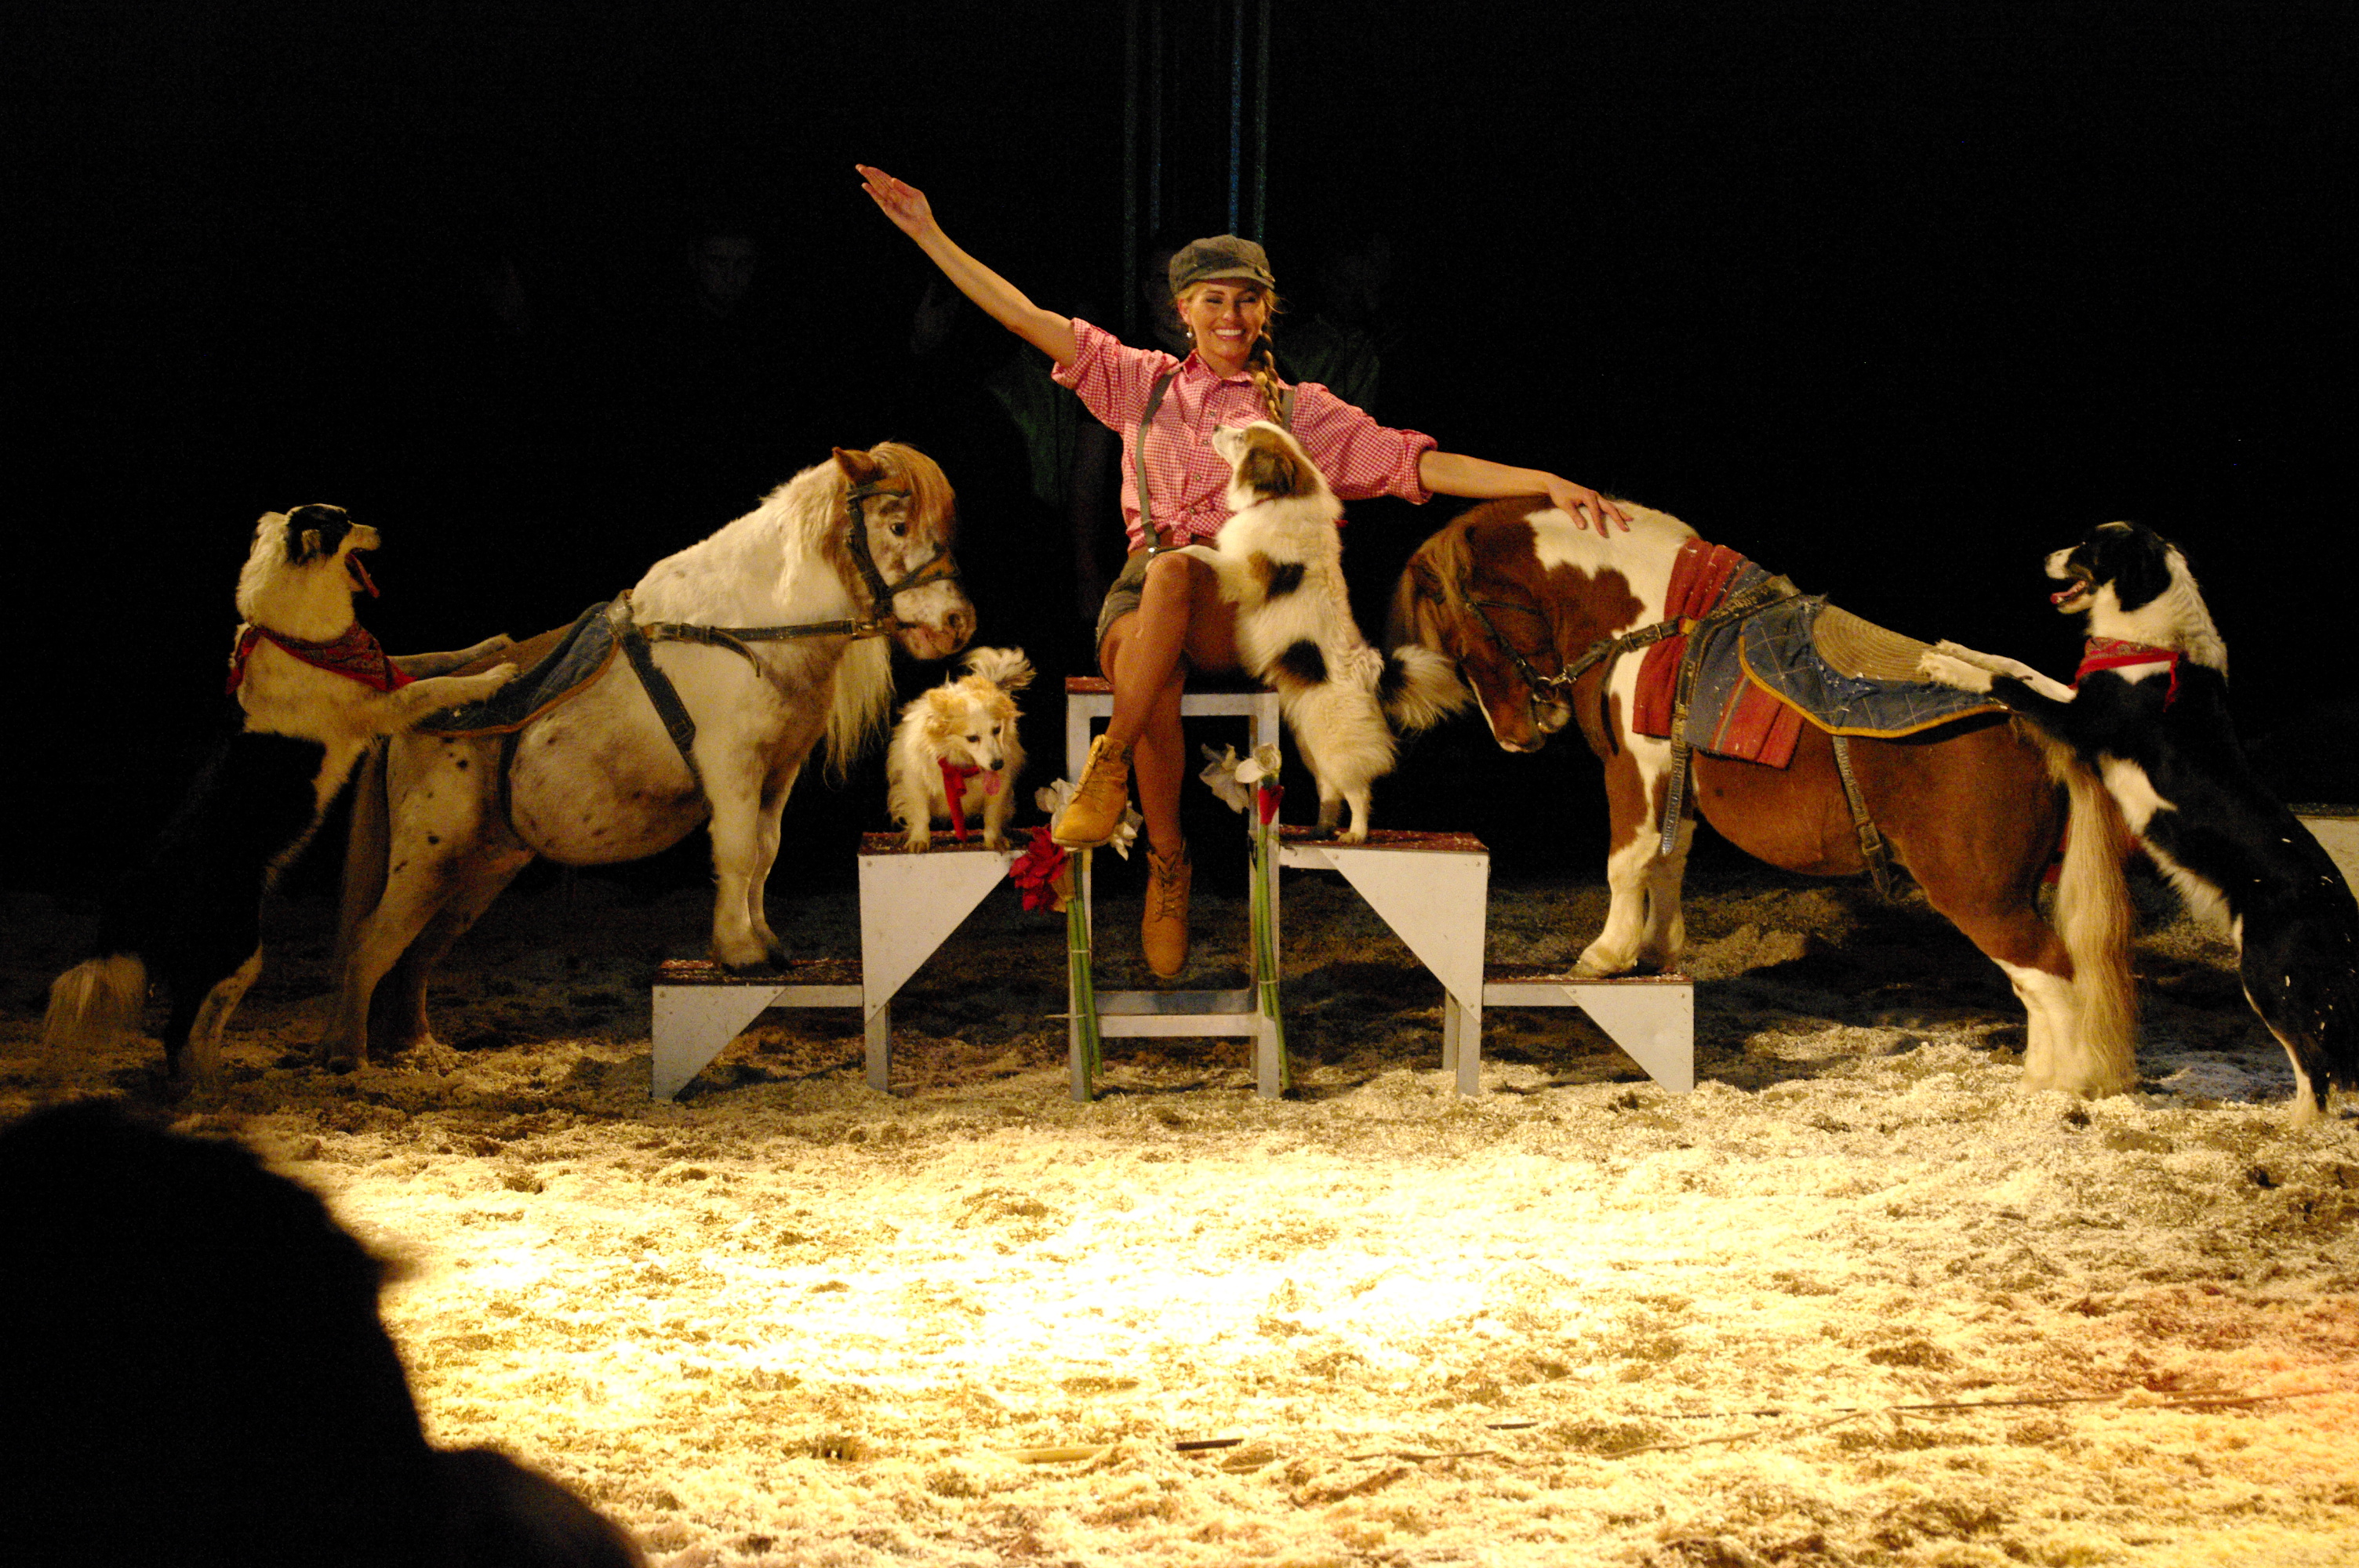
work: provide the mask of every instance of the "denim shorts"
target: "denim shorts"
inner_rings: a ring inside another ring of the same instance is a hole
[[[1142,602],[1145,574],[1154,555],[1141,552],[1131,557],[1112,584],[1103,601],[1097,622],[1093,647],[1101,652],[1113,624],[1123,615],[1137,610]]]

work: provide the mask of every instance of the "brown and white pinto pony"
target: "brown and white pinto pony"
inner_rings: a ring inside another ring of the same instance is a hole
[[[575,695],[538,712],[504,747],[502,734],[398,737],[356,791],[342,897],[342,993],[319,1052],[332,1065],[433,1044],[424,1007],[430,967],[537,854],[567,865],[613,864],[661,852],[709,820],[716,888],[711,953],[727,968],[758,968],[781,956],[764,913],[764,888],[779,849],[781,812],[793,784],[822,739],[836,776],[885,732],[893,695],[887,637],[919,660],[945,659],[971,639],[976,617],[949,554],[956,522],[953,493],[940,467],[916,449],[889,442],[808,468],[717,533],[654,564],[630,592],[631,612],[642,626],[735,629],[733,642],[669,636],[647,650],[694,725],[692,771],[629,660],[615,656]],[[506,655],[522,660],[541,640]]]
[[[1603,975],[1676,968],[1684,945],[1680,888],[1694,820],[1684,813],[1672,854],[1660,852],[1671,743],[1630,730],[1641,660],[1636,652],[1593,665],[1569,687],[1536,693],[1528,672],[1544,686],[1601,640],[1661,622],[1675,557],[1693,531],[1670,515],[1630,504],[1631,531],[1604,537],[1523,499],[1489,503],[1459,517],[1419,547],[1398,582],[1391,614],[1390,640],[1418,643],[1453,659],[1502,749],[1536,752],[1554,731],[1574,722],[1605,767],[1610,818],[1607,924],[1579,958],[1582,971]],[[2038,741],[2005,716],[1981,713],[1900,739],[1851,738],[1852,768],[1875,822],[1933,905],[2003,969],[2027,1011],[2026,1086],[2100,1097],[2133,1087],[2135,1014],[2128,963],[2130,909],[2121,868],[2126,844],[2120,818],[2099,792],[2052,772]],[[1738,849],[1781,869],[1827,877],[1866,869],[1827,732],[1806,723],[1790,765],[1782,769],[1694,752],[1688,803]],[[2069,816],[2071,827],[2051,926],[2038,908],[2041,881]]]

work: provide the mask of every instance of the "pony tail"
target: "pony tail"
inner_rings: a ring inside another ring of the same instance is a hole
[[[2051,772],[2060,773],[2069,796],[2068,834],[2055,902],[2055,927],[2071,960],[2083,1079],[2095,1096],[2131,1090],[2138,1082],[2134,1054],[2136,1010],[2129,958],[2134,914],[2123,869],[2133,838],[2111,795],[2094,773],[2048,747]]]

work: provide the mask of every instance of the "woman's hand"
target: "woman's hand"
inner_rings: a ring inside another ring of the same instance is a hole
[[[922,238],[928,231],[937,228],[929,204],[924,194],[906,182],[873,167],[855,164],[855,169],[863,176],[864,191],[895,225],[913,238]]]
[[[1547,478],[1546,492],[1552,505],[1565,512],[1579,526],[1593,527],[1603,536],[1609,532],[1608,522],[1618,523],[1622,531],[1629,531],[1631,519],[1616,503],[1592,489],[1550,474]]]

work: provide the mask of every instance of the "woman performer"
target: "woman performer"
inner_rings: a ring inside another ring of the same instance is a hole
[[[1195,345],[1186,359],[1126,346],[1098,326],[1049,313],[952,243],[936,221],[922,192],[877,168],[857,165],[866,193],[971,301],[1055,362],[1054,379],[1077,392],[1088,411],[1123,438],[1123,509],[1131,555],[1108,594],[1096,628],[1101,665],[1114,687],[1114,711],[1051,834],[1071,849],[1104,844],[1122,822],[1134,765],[1151,854],[1141,942],[1150,968],[1161,978],[1177,976],[1186,962],[1190,869],[1178,803],[1187,764],[1179,708],[1186,670],[1236,670],[1234,609],[1222,600],[1213,570],[1178,547],[1212,538],[1225,521],[1229,466],[1209,444],[1213,430],[1266,418],[1286,424],[1340,498],[1365,499],[1387,492],[1420,503],[1435,493],[1479,499],[1541,493],[1582,526],[1630,525],[1612,501],[1555,474],[1440,451],[1430,436],[1385,427],[1315,383],[1288,387],[1277,375],[1267,328],[1279,305],[1263,247],[1229,234],[1195,241],[1175,254],[1168,272],[1175,306]]]

